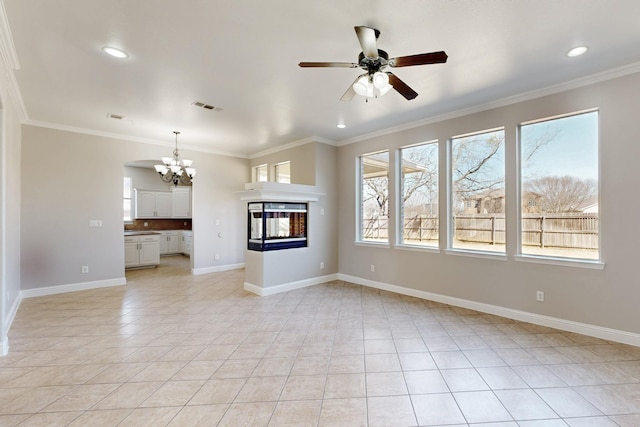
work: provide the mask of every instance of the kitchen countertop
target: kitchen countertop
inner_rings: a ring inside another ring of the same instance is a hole
[[[124,235],[127,236],[150,235],[160,235],[161,233],[153,231],[142,231],[130,230],[128,231],[124,231]]]

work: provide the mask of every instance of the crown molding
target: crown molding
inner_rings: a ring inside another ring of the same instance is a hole
[[[141,143],[168,147],[172,148],[174,147],[174,143],[145,138],[138,137],[122,134],[112,133],[77,127],[33,120],[28,120],[23,123],[27,125],[69,132],[116,139]],[[180,143],[182,147],[191,151],[238,158],[248,159],[246,155],[215,150],[201,149],[203,148]]]
[[[299,146],[314,142],[321,143],[329,145],[337,146],[337,143],[334,141],[320,137],[312,136],[283,145],[255,153],[248,156],[249,159],[253,159],[276,153],[282,151],[290,149]]]
[[[640,72],[640,62],[616,68],[577,79],[531,91],[466,108],[442,114],[378,131],[339,141],[335,145],[340,147],[382,136],[431,124],[440,122],[489,110],[543,97],[618,78]]]

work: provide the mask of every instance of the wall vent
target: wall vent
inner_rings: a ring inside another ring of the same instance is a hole
[[[215,107],[215,106],[198,101],[195,101],[191,104],[197,107],[201,108],[218,112],[222,111],[223,109],[219,107]]]

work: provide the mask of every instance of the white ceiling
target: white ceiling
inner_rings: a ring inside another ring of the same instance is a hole
[[[640,61],[640,2],[636,0],[296,0],[3,0],[20,67],[15,75],[29,117],[27,122],[173,144],[173,130],[181,131],[179,142],[186,148],[244,156],[314,137],[339,143],[367,134],[559,84]],[[393,57],[442,50],[450,56],[446,64],[397,68],[393,72],[420,94],[410,102],[394,91],[366,104],[361,96],[346,104],[339,99],[361,70],[342,68],[298,68],[299,61],[333,61],[356,62],[360,49],[353,27],[366,24],[382,31],[377,45]],[[100,51],[106,45],[121,47],[130,57],[119,61]],[[572,46],[589,45],[589,53],[576,59],[565,56]],[[198,108],[191,104],[196,100],[222,108],[221,113]],[[125,115],[123,120],[108,119],[109,114]],[[345,129],[335,127],[339,121],[347,125]]]

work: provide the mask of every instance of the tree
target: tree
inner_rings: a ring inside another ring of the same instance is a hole
[[[525,182],[524,186],[526,191],[539,195],[538,206],[542,212],[553,213],[575,212],[589,199],[597,195],[597,184],[595,180],[589,179],[583,179],[572,176],[548,176]]]
[[[463,211],[465,201],[473,196],[493,190],[504,188],[504,165],[503,161],[504,153],[504,131],[496,131],[467,137],[455,138],[451,145],[452,169],[452,185],[454,200],[454,209],[457,214]]]
[[[402,150],[402,205],[404,209],[405,216],[413,216],[429,214],[433,214],[435,205],[437,210],[437,200],[433,200],[433,196],[438,194],[438,143],[430,143],[407,148]]]
[[[365,208],[365,216],[370,217],[374,216],[385,217],[387,216],[388,206],[388,177],[386,176],[381,177],[365,178],[364,182],[366,187],[364,188],[363,201],[363,205]]]

